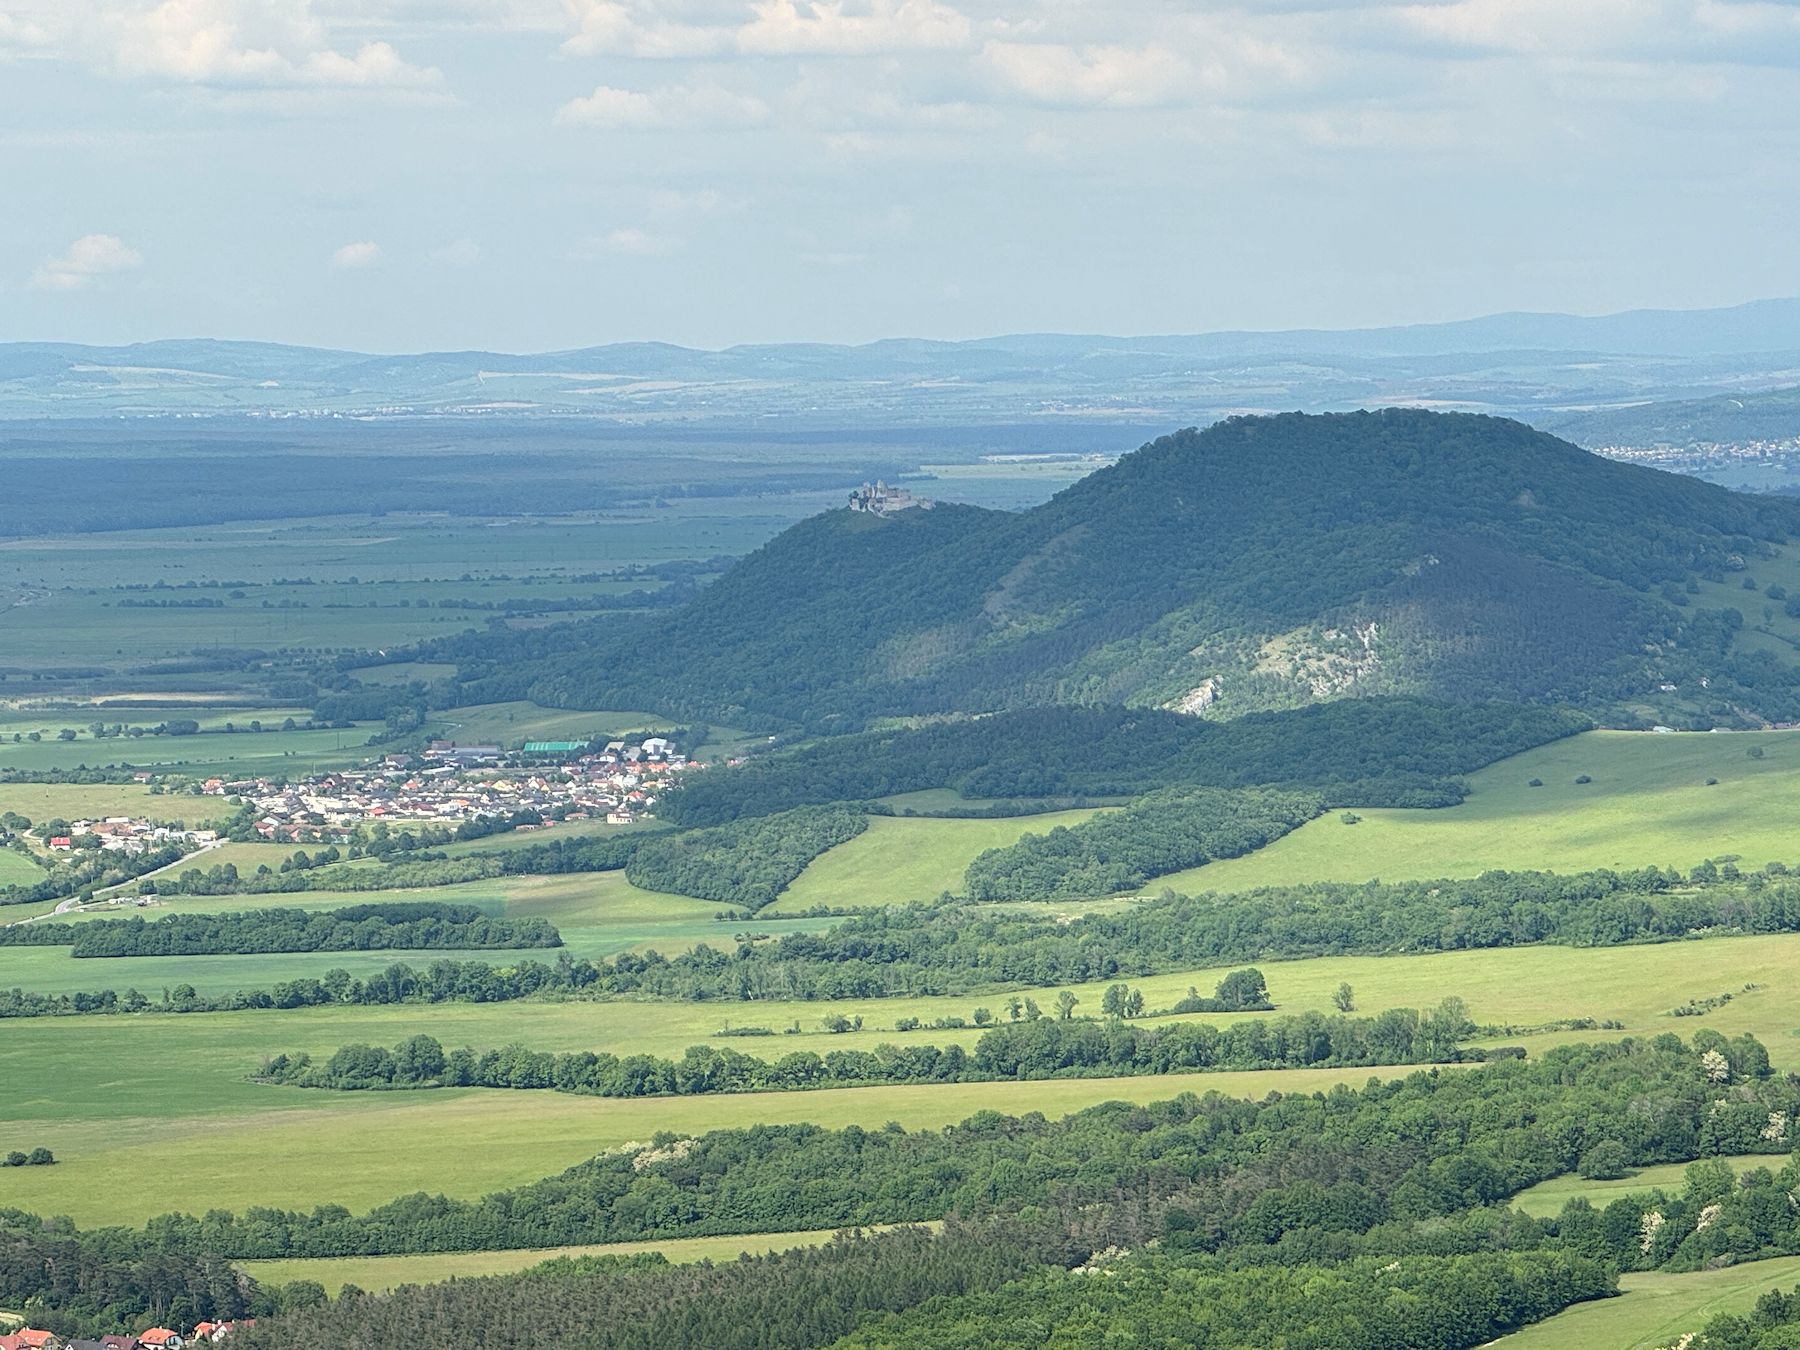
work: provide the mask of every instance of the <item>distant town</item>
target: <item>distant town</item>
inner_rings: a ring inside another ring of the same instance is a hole
[[[264,841],[284,843],[346,843],[363,827],[430,824],[449,827],[523,817],[532,822],[514,828],[535,830],[563,820],[602,820],[615,825],[632,825],[651,813],[657,798],[685,774],[706,768],[660,736],[636,742],[612,741],[597,749],[589,742],[529,742],[520,750],[436,740],[423,752],[389,754],[367,768],[324,772],[295,780],[284,777],[208,778],[197,785],[203,795],[245,803],[251,808],[253,833]],[[74,820],[45,841],[54,853],[93,847],[132,856],[177,844],[206,848],[223,841],[215,829],[186,829],[142,816]]]

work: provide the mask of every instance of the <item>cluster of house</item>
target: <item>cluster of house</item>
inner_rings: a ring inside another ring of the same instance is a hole
[[[705,766],[678,752],[666,738],[650,737],[637,744],[614,741],[597,751],[584,742],[531,742],[520,752],[438,742],[422,755],[395,754],[366,769],[325,773],[295,783],[264,778],[207,780],[201,787],[206,794],[240,798],[255,805],[255,829],[262,838],[277,842],[346,841],[357,827],[372,822],[458,824],[467,821],[534,812],[547,819],[597,819],[625,825],[636,821],[680,775]]]
[[[69,851],[76,847],[76,841],[92,837],[98,840],[100,848],[129,855],[136,855],[174,843],[197,846],[216,842],[219,836],[215,831],[200,829],[193,830],[154,824],[148,819],[121,816],[95,820],[70,821],[69,833],[50,837],[47,842],[52,851]]]
[[[96,1339],[64,1339],[51,1332],[28,1327],[0,1336],[0,1350],[177,1350],[225,1341],[236,1327],[253,1325],[254,1318],[237,1321],[201,1321],[188,1336],[164,1327],[150,1328],[136,1335],[109,1335]]]

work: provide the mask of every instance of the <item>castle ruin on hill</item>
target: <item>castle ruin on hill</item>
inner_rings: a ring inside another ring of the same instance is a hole
[[[933,501],[915,496],[907,489],[889,486],[881,479],[871,484],[867,482],[849,494],[850,510],[885,516],[913,508],[930,509],[935,505]]]

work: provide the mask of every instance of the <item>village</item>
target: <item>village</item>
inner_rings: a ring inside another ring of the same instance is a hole
[[[706,767],[676,749],[667,738],[653,736],[632,744],[615,740],[596,750],[584,742],[529,742],[519,751],[441,741],[421,752],[389,754],[366,768],[326,772],[295,780],[270,776],[237,779],[209,778],[196,785],[200,794],[248,806],[255,837],[277,843],[347,843],[362,827],[435,825],[453,829],[471,823],[517,822],[513,828],[530,829],[563,820],[601,820],[614,825],[635,825],[682,775]],[[72,821],[45,841],[53,853],[91,847],[133,856],[176,844],[205,850],[222,842],[217,829],[186,829],[140,816]]]
[[[188,1336],[164,1327],[154,1327],[135,1335],[108,1335],[95,1339],[65,1339],[52,1332],[26,1326],[8,1334],[0,1334],[0,1350],[179,1350],[226,1341],[235,1329],[254,1325],[254,1318],[237,1321],[201,1321]]]
[[[455,827],[465,823],[534,816],[543,821],[601,819],[616,825],[631,825],[651,810],[658,795],[685,773],[705,767],[676,750],[667,738],[649,737],[636,745],[614,740],[597,751],[580,742],[528,742],[521,751],[507,752],[496,746],[434,742],[422,754],[391,754],[370,768],[324,773],[294,783],[264,778],[237,780],[208,779],[200,785],[204,794],[240,799],[253,807],[255,833],[264,840],[344,842],[364,824],[433,824]]]

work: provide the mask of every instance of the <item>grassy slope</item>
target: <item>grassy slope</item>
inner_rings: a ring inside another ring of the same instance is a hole
[[[577,711],[550,709],[525,701],[458,707],[431,715],[432,731],[463,744],[498,744],[505,747],[516,747],[528,740],[583,740],[600,735],[615,739],[674,725],[674,720],[643,712],[619,711]]]
[[[1586,1303],[1492,1343],[1499,1350],[1654,1350],[1674,1344],[1683,1334],[1701,1331],[1710,1319],[1725,1312],[1744,1314],[1767,1291],[1800,1283],[1800,1257],[1788,1257],[1687,1274],[1637,1273],[1621,1276],[1622,1297]]]
[[[242,1263],[245,1270],[262,1283],[286,1284],[299,1279],[317,1280],[334,1297],[346,1282],[369,1292],[387,1292],[402,1284],[417,1284],[514,1272],[560,1257],[658,1252],[677,1265],[702,1261],[727,1262],[744,1253],[759,1254],[820,1245],[829,1241],[838,1230],[811,1230],[747,1236],[720,1236],[635,1243],[602,1244],[556,1248],[395,1256],[281,1260]]]
[[[1471,776],[1472,794],[1462,805],[1437,811],[1360,809],[1361,824],[1347,826],[1333,812],[1253,854],[1160,878],[1146,889],[1199,892],[1318,880],[1364,881],[1475,875],[1495,868],[1569,871],[1654,864],[1688,868],[1705,859],[1736,853],[1751,867],[1773,861],[1800,862],[1793,822],[1800,813],[1800,732],[1656,735],[1652,733],[1594,732],[1526,752]],[[1760,761],[1746,755],[1753,745],[1765,751]],[[1594,781],[1582,786],[1573,781],[1584,773]]]
[[[10,849],[0,849],[0,887],[11,885],[24,885],[34,882],[43,876],[43,870],[31,859]]]
[[[1094,814],[1090,809],[1001,819],[943,819],[871,817],[868,831],[816,859],[764,914],[792,913],[820,905],[832,907],[863,907],[933,899],[944,891],[961,892],[967,866],[983,850],[1011,845],[1027,833],[1044,833],[1056,827],[1077,824]]]

